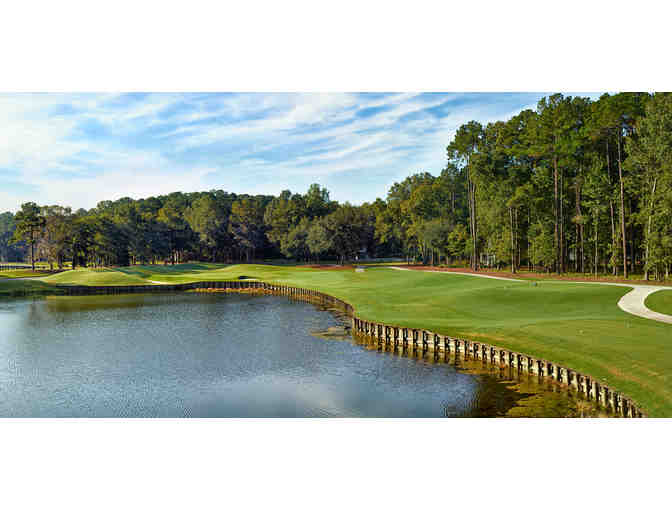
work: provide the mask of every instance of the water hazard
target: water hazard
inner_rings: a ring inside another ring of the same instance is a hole
[[[603,414],[594,404],[580,399],[571,390],[556,383],[476,361],[434,358],[433,354],[392,350],[343,333],[343,320],[336,314],[304,302],[264,295],[172,293],[164,294],[69,297],[50,297],[46,299],[0,301],[0,417],[396,417],[595,416]]]

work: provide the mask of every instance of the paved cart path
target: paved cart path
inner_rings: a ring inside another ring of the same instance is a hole
[[[665,287],[645,285],[633,285],[633,290],[623,296],[618,302],[618,306],[623,310],[634,315],[670,324],[672,324],[672,316],[654,311],[646,307],[645,302],[646,298],[651,294],[657,291],[665,289],[672,290],[672,287]]]
[[[672,315],[663,314],[652,310],[646,307],[645,302],[646,298],[651,294],[660,290],[672,290],[672,287],[634,284],[599,282],[565,282],[554,280],[550,280],[559,283],[576,283],[600,285],[606,285],[626,287],[632,288],[632,290],[624,295],[617,303],[620,309],[633,315],[670,324],[672,324]],[[406,268],[390,266],[391,269],[409,271],[432,272],[446,274],[456,274],[509,281],[525,282],[529,280],[516,279],[463,272],[424,270],[417,270]]]

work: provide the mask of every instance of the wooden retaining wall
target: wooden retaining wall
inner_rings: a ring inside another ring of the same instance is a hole
[[[256,281],[235,281],[198,282],[181,284],[126,286],[56,286],[66,294],[71,295],[145,293],[188,291],[186,290],[207,291],[259,292],[286,296],[341,309],[351,317],[353,331],[357,334],[370,338],[381,344],[408,349],[430,351],[480,360],[553,379],[557,382],[574,388],[588,400],[596,401],[601,405],[624,417],[646,417],[645,413],[632,399],[587,375],[544,359],[505,349],[486,343],[452,337],[421,329],[402,327],[369,321],[357,317],[352,306],[344,301],[324,293],[314,290]]]

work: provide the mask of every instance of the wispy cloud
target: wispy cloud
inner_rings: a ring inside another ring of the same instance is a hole
[[[445,164],[445,148],[461,123],[474,119],[484,123],[508,117],[535,103],[543,94],[417,94],[413,93],[367,94],[227,94],[0,94],[0,210],[15,210],[21,202],[56,203],[89,208],[101,200],[218,188],[239,193],[276,193],[284,189],[302,191],[313,181],[329,187],[333,198],[358,202],[383,197],[390,184],[416,171],[440,172]]]

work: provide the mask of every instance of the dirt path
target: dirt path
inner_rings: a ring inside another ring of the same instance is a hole
[[[550,280],[559,283],[572,283],[602,285],[608,285],[633,288],[632,290],[624,295],[617,303],[618,307],[622,310],[633,315],[665,323],[672,324],[672,315],[663,314],[652,310],[646,307],[645,302],[647,297],[654,292],[661,290],[672,290],[672,287],[662,286],[644,285],[625,283],[596,282],[566,281]],[[470,272],[444,271],[414,269],[390,266],[391,269],[400,270],[411,271],[434,272],[448,274],[456,274],[501,280],[523,282],[530,280],[508,278]]]

